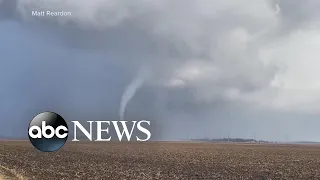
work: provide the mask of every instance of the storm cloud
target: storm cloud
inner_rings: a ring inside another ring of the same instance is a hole
[[[180,139],[192,137],[220,137],[229,133],[235,136],[251,136],[254,131],[262,139],[312,139],[317,135],[305,133],[306,129],[318,124],[320,105],[319,61],[320,32],[319,27],[320,14],[317,10],[319,3],[313,0],[300,1],[296,0],[264,1],[248,0],[241,1],[227,0],[220,1],[202,0],[164,0],[160,1],[140,0],[131,1],[117,0],[54,0],[48,1],[26,0],[2,0],[0,6],[1,66],[2,70],[0,74],[2,87],[0,105],[3,116],[0,124],[11,128],[1,129],[0,135],[10,136],[10,129],[26,129],[29,120],[41,111],[56,111],[68,120],[105,119],[117,119],[122,95],[126,87],[137,75],[140,67],[148,67],[151,75],[128,104],[126,119],[146,118],[154,122],[157,139]],[[69,17],[33,17],[31,11],[48,11],[68,11],[73,14]],[[310,127],[300,127],[306,121],[310,122]],[[280,4],[280,12],[276,14],[276,3]]]

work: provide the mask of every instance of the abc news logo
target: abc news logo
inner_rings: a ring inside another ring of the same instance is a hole
[[[68,126],[66,122],[60,115],[53,112],[42,112],[35,117],[30,123],[28,130],[29,139],[33,146],[39,150],[45,152],[53,152],[59,150],[66,142],[68,138],[69,132]],[[136,135],[136,141],[148,141],[151,137],[151,132],[146,128],[141,125],[146,124],[150,127],[150,121],[143,120],[141,121],[131,121],[132,127],[130,131],[126,123],[129,121],[86,121],[89,125],[89,131],[78,121],[71,121],[73,124],[73,137],[72,141],[80,141],[77,137],[77,130],[80,130],[85,137],[91,141],[93,141],[93,132],[92,130],[93,124],[96,124],[96,130],[95,132],[96,138],[94,141],[111,141],[111,135],[109,135],[109,138],[103,138],[103,131],[107,136],[109,133],[109,127],[113,126],[119,141],[123,141],[125,135],[128,141],[131,141],[133,132],[136,127],[140,133],[146,134],[146,138],[140,138]]]

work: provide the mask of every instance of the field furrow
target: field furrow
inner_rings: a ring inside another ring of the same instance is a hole
[[[129,179],[162,179],[166,180],[171,179],[244,179],[260,180],[275,179],[286,179],[290,180],[299,179],[304,179],[309,180],[316,179],[320,179],[320,146],[314,145],[290,145],[268,144],[217,144],[213,143],[163,142],[129,143],[110,143],[112,142],[100,143],[95,142],[87,143],[81,143],[69,142],[61,149],[53,153],[44,153],[39,151],[32,147],[30,143],[26,142],[6,142],[0,142],[0,163],[4,175],[10,175],[15,178],[36,179],[45,179],[49,180],[54,179],[106,179],[110,180]]]

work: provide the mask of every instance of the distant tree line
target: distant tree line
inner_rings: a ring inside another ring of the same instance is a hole
[[[268,143],[268,141],[264,141],[260,140],[259,141],[254,139],[250,139],[238,138],[225,138],[213,139],[205,138],[202,138],[198,139],[191,139],[191,141],[203,141],[218,142],[251,142],[264,143]]]

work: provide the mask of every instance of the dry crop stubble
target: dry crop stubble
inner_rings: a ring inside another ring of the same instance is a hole
[[[25,180],[25,178],[21,175],[17,173],[14,169],[9,169],[5,167],[0,165],[0,180]]]
[[[82,143],[68,142],[63,148],[56,152],[52,153],[46,153],[40,152],[34,148],[27,142],[0,142],[0,165],[23,176],[26,179],[120,179],[291,179],[320,179],[320,151],[320,146],[314,145],[290,145],[268,144],[226,144],[204,143],[175,142],[120,143],[110,142],[103,143],[91,142]]]

